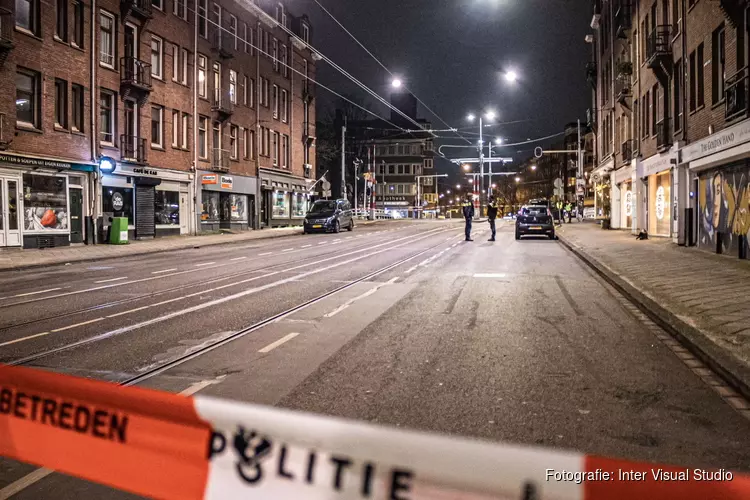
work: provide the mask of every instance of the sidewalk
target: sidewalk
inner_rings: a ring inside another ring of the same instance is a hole
[[[6,249],[0,250],[0,271],[24,269],[77,262],[126,257],[184,249],[246,242],[256,240],[270,239],[302,234],[302,227],[292,227],[257,230],[234,234],[209,234],[194,236],[181,236],[167,237],[141,241],[132,241],[126,245],[79,245],[50,249],[36,250]],[[358,226],[374,224],[383,221],[357,221]]]
[[[747,287],[750,282],[750,262],[675,245],[671,240],[655,238],[639,242],[630,232],[614,230],[606,231],[592,223],[562,224],[557,231],[560,241],[628,296],[669,327],[684,345],[713,369],[722,374],[746,397],[750,397],[750,297],[747,293]]]

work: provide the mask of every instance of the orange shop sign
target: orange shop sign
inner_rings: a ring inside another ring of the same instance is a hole
[[[218,183],[218,176],[214,174],[207,174],[202,176],[201,183],[204,185],[214,185]]]
[[[224,189],[232,189],[233,185],[233,178],[229,176],[221,176],[221,188]]]

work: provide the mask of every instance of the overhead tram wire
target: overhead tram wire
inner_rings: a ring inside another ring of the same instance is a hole
[[[395,78],[394,74],[362,43],[329,11],[317,0],[314,2],[340,27],[374,60],[392,77]],[[404,85],[404,88],[426,109],[439,120],[449,129],[444,132],[453,132],[468,143],[473,144],[470,140],[462,136],[458,129],[452,127],[435,112],[412,91]]]

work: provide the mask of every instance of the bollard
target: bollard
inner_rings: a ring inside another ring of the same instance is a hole
[[[740,234],[738,243],[739,251],[739,258],[742,259],[747,259],[747,239],[746,235],[741,235]]]
[[[723,252],[723,246],[722,241],[723,233],[718,231],[716,233],[716,253],[718,254],[722,254]]]

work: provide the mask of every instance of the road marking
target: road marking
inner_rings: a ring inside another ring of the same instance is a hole
[[[270,255],[273,253],[271,252],[264,252],[266,253],[261,253],[257,255],[259,256],[263,256]]]
[[[239,257],[230,259],[230,261],[237,261],[246,259],[248,257],[242,256],[244,257]]]
[[[473,275],[474,278],[502,278],[506,277],[506,273],[478,273]]]
[[[61,288],[59,287],[55,288],[38,291],[34,292],[30,292],[21,294],[14,295],[13,297],[21,297],[34,295],[60,290]],[[9,297],[4,297],[7,298],[11,298]]]
[[[352,237],[353,236],[349,236],[345,237],[345,239],[351,239]]]
[[[195,267],[200,267],[214,264],[216,263],[214,260],[213,262],[209,262],[203,263],[195,264]]]
[[[318,243],[318,245],[325,245],[328,243],[326,242],[322,242]]]
[[[405,271],[408,275],[409,274],[417,269],[418,265],[416,265],[412,267]]]
[[[294,248],[286,248],[288,249],[283,249],[282,252],[288,252],[294,250]]]
[[[95,281],[94,283],[97,284],[112,282],[119,281],[127,279],[126,275],[125,277],[121,277],[104,280]]]
[[[168,272],[176,271],[177,269],[175,268],[171,268],[173,269],[168,269],[156,271],[152,272],[151,274],[160,274]]]
[[[97,318],[83,322],[51,330],[51,332],[58,332],[74,328],[79,326],[83,326],[89,324],[101,321],[106,318],[101,317]]]
[[[305,245],[300,248],[308,248],[314,246],[311,244],[307,244],[309,245]]]
[[[430,230],[424,235],[408,242],[382,249],[324,267],[320,268],[231,295],[210,301],[194,306],[110,331],[64,346],[68,348],[111,337],[187,314],[208,308],[288,283],[338,267],[343,264],[350,263],[382,253],[432,236],[437,230]],[[110,317],[122,315],[129,313],[204,294],[253,281],[326,262],[350,255],[361,253],[363,250],[355,250],[350,252],[309,263],[299,265],[283,270],[275,271],[259,276],[186,295],[112,315]],[[412,238],[410,235],[395,240],[375,245],[368,250],[374,249]],[[14,343],[40,336],[49,334],[49,331],[8,342]],[[98,319],[63,328],[57,331],[83,325],[103,319]]]
[[[260,353],[267,353],[279,346],[291,340],[300,334],[296,332],[293,332],[270,344],[263,348],[258,351]]]
[[[222,375],[214,379],[210,379],[201,381],[193,384],[188,387],[179,393],[179,395],[188,396],[194,395],[196,393],[209,386],[221,383],[226,377],[226,375]]]
[[[354,298],[349,300],[337,308],[330,312],[324,315],[324,317],[329,318],[334,316],[338,314],[349,307],[354,303],[359,300],[367,297],[375,293],[384,286],[392,284],[399,278],[395,277],[387,282],[380,284],[376,286],[364,293]]]
[[[0,500],[6,500],[12,497],[21,491],[29,487],[44,478],[53,473],[55,471],[44,468],[39,468],[5,487],[0,490]]]
[[[118,313],[112,314],[113,315],[108,315],[107,318],[113,318],[127,314],[128,314],[153,307],[153,305],[146,305],[148,306],[143,306],[138,308],[132,309]]]
[[[2,343],[0,343],[0,347],[1,347],[28,340],[38,337],[49,335],[52,332],[48,331],[45,331],[47,332],[43,332],[25,337],[9,341]],[[0,490],[1,493],[3,491],[1,490]],[[0,498],[2,498],[1,495]]]

